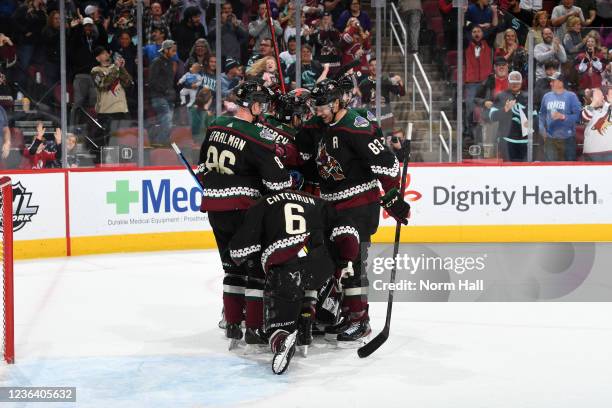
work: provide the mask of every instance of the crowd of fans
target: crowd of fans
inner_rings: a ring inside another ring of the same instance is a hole
[[[278,87],[282,81],[289,90],[297,86],[296,74],[299,70],[301,86],[308,88],[328,77],[333,77],[344,65],[358,61],[353,70],[360,75],[355,83],[353,105],[375,109],[376,63],[372,50],[372,21],[359,0],[302,0],[301,18],[301,49],[296,46],[297,29],[295,3],[287,0],[270,1],[273,21],[271,33],[265,3],[249,0],[227,0],[221,4],[220,34],[216,31],[215,4],[206,0],[143,0],[143,37],[138,39],[135,0],[66,0],[66,21],[60,21],[58,0],[5,0],[0,3],[0,126],[3,134],[2,167],[48,167],[58,165],[57,154],[53,160],[31,162],[27,155],[38,135],[38,122],[48,129],[41,143],[47,152],[58,152],[53,130],[59,125],[60,99],[60,31],[65,29],[66,41],[69,123],[71,138],[96,164],[104,160],[104,148],[134,139],[138,112],[137,65],[144,66],[145,145],[157,148],[167,147],[179,130],[187,130],[194,147],[201,142],[209,123],[217,114],[232,114],[234,109],[232,90],[244,79],[258,79],[267,86]],[[601,89],[604,96],[612,82],[612,31],[603,28],[612,16],[609,0],[562,0],[547,8],[550,0],[471,0],[465,10],[465,116],[464,145],[499,133],[505,160],[524,160],[526,155],[525,93],[529,79],[535,82],[535,105],[538,114],[532,121],[544,144],[553,146],[553,139],[575,138],[575,124],[586,116],[551,107],[567,103],[567,110],[592,106],[594,89]],[[395,0],[408,32],[410,53],[417,52],[422,41],[423,3],[429,0]],[[392,97],[406,94],[402,77],[391,73],[382,77],[382,124],[388,134],[393,128]],[[431,0],[438,3],[444,22],[444,41],[448,50],[456,49],[457,10],[450,0]],[[535,77],[528,79],[528,54],[527,33],[534,30]],[[561,149],[546,148],[547,159],[574,158],[573,154],[552,155]],[[216,112],[216,87],[222,91],[222,112]],[[559,95],[574,94],[575,98],[545,98],[550,91]],[[558,132],[555,122],[561,118],[569,132]],[[143,60],[137,61],[137,43],[143,44]],[[223,70],[218,84],[216,73],[217,56]],[[216,36],[221,35],[222,50],[215,53]],[[296,70],[296,54],[300,52],[301,68]],[[272,37],[277,40],[280,70]],[[117,143],[115,136],[130,135]]]
[[[0,7],[0,124],[10,135],[4,134],[3,167],[52,167],[58,165],[58,146],[53,135],[60,113],[60,30],[65,29],[69,110],[69,127],[97,164],[104,159],[103,150],[112,143],[114,136],[136,128],[138,108],[137,75],[137,43],[142,40],[143,50],[146,143],[155,148],[168,146],[177,127],[190,129],[194,147],[201,143],[210,120],[217,114],[232,114],[234,109],[232,90],[242,79],[256,79],[271,87],[279,87],[282,80],[287,89],[296,88],[296,52],[301,55],[301,87],[311,88],[319,81],[336,74],[342,65],[358,60],[354,105],[372,105],[375,62],[371,52],[371,21],[358,0],[303,0],[301,14],[301,49],[296,48],[296,12],[294,1],[278,0],[271,2],[273,34],[270,30],[266,2],[227,0],[221,4],[221,33],[216,30],[215,5],[206,0],[143,0],[143,38],[138,38],[136,27],[136,2],[132,0],[66,0],[66,22],[60,21],[57,0],[7,0]],[[404,93],[402,78],[395,76],[383,80],[385,96]],[[50,153],[34,163],[28,155],[37,139],[36,147]],[[215,112],[216,86],[221,88],[223,112]],[[44,123],[49,130],[41,142],[36,129],[38,123]],[[217,84],[216,67],[219,54],[222,68],[221,81]],[[221,35],[222,50],[218,54],[214,49],[217,35]],[[280,60],[280,71],[272,38],[276,39]],[[5,160],[15,148],[19,160]],[[17,137],[20,126],[30,126]],[[391,111],[386,100],[387,116]]]
[[[499,142],[500,154],[505,160],[524,161],[527,157],[528,134],[533,130],[528,128],[527,95],[528,81],[534,82],[534,107],[533,129],[537,144],[543,145],[543,158],[550,161],[565,160],[576,160],[577,125],[586,120],[580,112],[584,109],[609,110],[611,100],[593,104],[593,91],[600,90],[605,96],[612,85],[612,6],[608,0],[562,0],[553,2],[538,0],[502,0],[491,3],[487,0],[473,0],[465,7],[464,46],[465,113],[463,135],[465,145],[494,140]],[[439,0],[439,8],[448,23],[456,27],[457,11],[449,7],[451,0]],[[531,29],[534,35],[535,76],[529,79],[528,34]],[[457,34],[447,29],[445,39],[448,49],[456,49]],[[612,126],[600,126],[597,130],[601,135],[612,130]],[[584,148],[585,158],[602,157]],[[612,122],[612,118],[608,110],[608,122]],[[611,141],[606,149],[612,150]],[[586,126],[586,132],[594,130]],[[612,133],[606,136],[612,140]]]

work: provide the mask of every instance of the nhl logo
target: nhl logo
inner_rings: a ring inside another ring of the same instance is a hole
[[[13,231],[15,232],[21,230],[27,223],[31,222],[32,216],[37,214],[39,206],[31,205],[30,204],[32,193],[28,193],[27,191],[19,181],[17,184],[13,184],[12,188],[13,198]],[[0,221],[0,231],[2,228],[1,219]]]

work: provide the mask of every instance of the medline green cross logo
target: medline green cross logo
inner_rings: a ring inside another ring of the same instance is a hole
[[[129,208],[131,203],[137,203],[139,200],[139,195],[138,191],[130,191],[129,186],[129,180],[116,180],[116,186],[115,191],[107,192],[106,195],[106,200],[107,204],[115,204],[116,208],[116,214],[129,214]]]

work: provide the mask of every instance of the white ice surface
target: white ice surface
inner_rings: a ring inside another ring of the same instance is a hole
[[[244,349],[228,353],[222,332],[217,327],[221,306],[221,271],[216,250],[77,257],[15,262],[16,365],[0,367],[0,386],[77,386],[77,404],[20,404],[26,407],[208,407],[212,406],[277,407],[454,407],[513,408],[612,407],[612,303],[401,303],[395,305],[390,340],[370,358],[359,359],[354,350],[338,350],[318,341],[306,359],[296,356],[285,376],[272,375],[269,354],[243,355]],[[375,333],[382,327],[386,304],[371,304],[372,325]]]

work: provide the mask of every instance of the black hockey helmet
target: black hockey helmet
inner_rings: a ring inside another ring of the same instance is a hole
[[[311,96],[315,106],[321,106],[328,105],[332,103],[337,100],[343,101],[342,100],[344,92],[340,86],[337,81],[330,79],[326,79],[316,84],[312,91]]]
[[[266,107],[272,101],[274,94],[270,89],[255,81],[244,81],[235,88],[236,101],[238,105],[249,109],[253,103],[258,102],[262,104]]]
[[[310,103],[310,97],[311,93],[306,89],[302,88],[298,88],[291,91],[287,94],[282,94],[277,98],[275,115],[278,120],[285,123],[291,123],[294,116],[297,116],[303,122],[309,119],[313,112]]]

